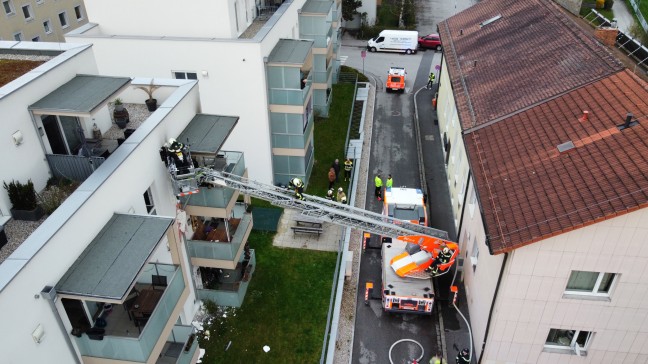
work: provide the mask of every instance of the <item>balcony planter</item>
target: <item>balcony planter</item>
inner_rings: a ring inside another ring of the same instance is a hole
[[[150,85],[146,86],[139,86],[135,88],[142,90],[147,93],[148,97],[148,99],[144,101],[148,109],[148,111],[152,112],[156,110],[157,108],[157,101],[153,96],[153,92],[161,86],[154,85],[154,79],[151,79]]]
[[[123,118],[116,118],[115,121],[116,125],[121,129],[125,129],[127,125],[128,121],[127,119]]]
[[[12,216],[15,220],[38,221],[44,214],[43,210],[37,203],[36,193],[32,181],[30,180],[25,184],[13,180],[8,184],[4,181],[4,187],[8,192],[9,198],[12,204],[11,212]]]
[[[196,336],[195,333],[192,333],[189,337],[185,345],[184,350],[185,352],[189,352],[192,346]]]
[[[148,99],[144,101],[146,105],[148,110],[149,111],[153,112],[154,111],[157,109],[157,100],[155,99]]]

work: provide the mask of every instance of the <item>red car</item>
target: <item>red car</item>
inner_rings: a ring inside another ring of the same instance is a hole
[[[440,38],[438,34],[430,34],[426,36],[419,37],[418,43],[420,48],[424,48],[433,49],[440,51],[442,48],[442,46]]]

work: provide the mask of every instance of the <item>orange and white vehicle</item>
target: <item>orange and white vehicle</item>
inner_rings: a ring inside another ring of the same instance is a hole
[[[428,226],[428,219],[426,205],[426,199],[421,189],[395,187],[385,189],[383,207],[383,214],[393,218],[410,222],[417,225]]]
[[[400,91],[405,92],[405,80],[406,72],[404,68],[400,67],[390,67],[387,78],[386,87],[386,91]]]

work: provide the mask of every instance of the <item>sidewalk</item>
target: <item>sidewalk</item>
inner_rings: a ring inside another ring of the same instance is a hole
[[[618,29],[622,32],[627,33],[630,28],[635,22],[633,14],[624,1],[615,1],[612,6],[612,10],[617,21],[617,25]]]

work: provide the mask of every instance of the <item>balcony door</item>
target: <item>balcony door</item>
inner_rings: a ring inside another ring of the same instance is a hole
[[[76,155],[80,148],[82,143],[82,137],[83,131],[77,117],[52,115],[45,115],[41,117],[44,128],[53,154],[59,154]]]

